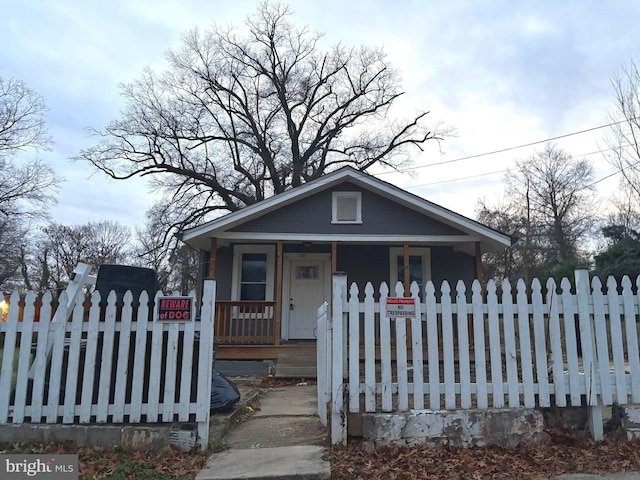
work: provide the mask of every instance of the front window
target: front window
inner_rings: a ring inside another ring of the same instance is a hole
[[[408,263],[410,283],[417,282],[422,292],[427,281],[431,280],[430,259],[430,248],[415,248],[409,248],[409,259]],[[404,261],[404,249],[401,247],[392,247],[390,250],[390,277],[391,283],[390,288],[391,292],[395,292],[395,287],[398,282],[404,283],[405,268]]]
[[[421,287],[424,285],[423,257],[418,255],[409,255],[409,279],[410,283],[417,282]],[[396,255],[397,265],[397,277],[395,281],[404,282],[405,269],[404,266],[404,255]]]
[[[232,294],[232,300],[261,301],[272,301],[273,297],[275,270],[274,264],[275,252],[274,246],[270,245],[235,245],[234,252]]]
[[[240,300],[265,300],[266,296],[267,280],[267,253],[243,253],[241,263],[240,296]]]

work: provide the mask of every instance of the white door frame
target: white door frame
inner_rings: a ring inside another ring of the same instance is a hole
[[[290,316],[289,301],[291,297],[291,260],[304,260],[323,261],[324,288],[325,292],[326,300],[330,302],[331,276],[331,253],[318,253],[296,252],[283,253],[283,283],[281,303],[281,340],[289,340],[289,326]]]

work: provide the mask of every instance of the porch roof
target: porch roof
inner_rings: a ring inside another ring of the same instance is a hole
[[[451,245],[458,249],[473,251],[473,245],[479,241],[482,252],[499,250],[512,244],[511,237],[469,218],[454,212],[366,173],[345,166],[308,183],[193,228],[182,231],[182,240],[191,246],[209,251],[212,238],[230,241],[305,241],[322,242],[377,243],[400,244],[405,241],[416,243],[435,245]],[[460,235],[408,235],[395,232],[386,234],[366,234],[362,235],[329,233],[323,234],[311,233],[232,231],[239,226],[337,185],[345,181],[372,192],[405,207],[450,226],[460,231]]]

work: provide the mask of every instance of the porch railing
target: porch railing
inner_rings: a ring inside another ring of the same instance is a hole
[[[276,301],[218,301],[216,305],[214,330],[216,343],[221,344],[250,345],[274,345],[276,337],[274,312]]]

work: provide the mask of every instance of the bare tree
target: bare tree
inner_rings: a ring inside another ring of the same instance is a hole
[[[0,287],[7,289],[13,289],[17,286],[19,275],[18,275],[21,263],[22,253],[27,232],[27,226],[21,221],[19,217],[0,217]]]
[[[116,222],[108,221],[92,222],[82,225],[70,226],[53,223],[42,229],[46,239],[44,246],[48,252],[46,259],[46,267],[51,280],[56,288],[62,288],[67,282],[77,264],[82,262],[92,266],[95,272],[102,263],[122,263],[127,261],[129,257],[129,250],[130,232],[128,228]]]
[[[177,291],[184,295],[197,288],[199,252],[186,244],[182,244],[177,249],[173,251],[168,260],[169,266],[168,270],[169,274],[168,278],[167,287],[167,291]]]
[[[167,230],[170,226],[167,221],[165,207],[160,204],[154,204],[146,213],[147,220],[143,228],[136,230],[137,244],[135,251],[135,264],[156,270],[159,287],[165,291],[179,291],[185,294],[196,287],[196,278],[198,270],[199,255],[197,251],[178,241],[177,237],[166,238]]]
[[[592,230],[595,210],[592,193],[593,168],[587,160],[575,160],[571,155],[552,145],[547,145],[544,149],[526,160],[516,161],[516,170],[507,176],[507,191],[513,201],[526,207],[531,216],[531,222],[543,237],[548,249],[548,261],[552,263],[563,263],[568,261],[579,253],[581,240]]]
[[[36,229],[30,228],[22,238],[19,251],[19,280],[15,279],[15,286],[29,290],[42,292],[51,287],[51,281],[50,274],[47,263],[49,257],[50,245],[40,231]]]
[[[0,197],[0,213],[6,217],[14,215],[25,215],[35,217],[42,217],[47,207],[56,201],[54,194],[60,179],[56,177],[50,166],[38,159],[27,162],[20,166],[8,160],[0,158]]]
[[[588,234],[592,233],[596,222],[594,203],[592,199],[592,166],[584,160],[575,160],[568,153],[548,144],[543,150],[524,160],[517,161],[515,170],[508,173],[505,179],[505,200],[496,206],[488,206],[485,201],[479,204],[477,217],[479,221],[518,238],[515,244],[501,252],[485,254],[484,259],[488,274],[500,278],[523,277],[528,285],[533,278],[564,273],[584,261]]]
[[[168,260],[172,252],[177,246],[177,242],[175,237],[166,237],[170,227],[165,221],[165,209],[163,205],[159,204],[155,204],[146,211],[146,223],[140,228],[136,228],[135,234],[137,242],[134,247],[133,256],[133,260],[136,265],[148,268],[152,268],[156,272],[158,285],[161,290],[167,291],[169,280],[169,268]]]
[[[43,150],[49,147],[51,140],[46,129],[44,117],[46,106],[43,97],[25,85],[23,81],[12,79],[4,79],[0,76],[0,173],[0,216],[19,215],[42,216],[47,206],[55,201],[55,189],[61,180],[56,177],[51,167],[39,160],[35,160],[18,163],[16,159],[19,153],[29,150]]]
[[[640,199],[630,185],[625,183],[617,194],[610,198],[611,209],[607,217],[604,221],[601,230],[609,245],[616,243],[624,239],[631,239],[640,240]]]
[[[442,132],[431,130],[425,125],[427,112],[420,112],[405,121],[388,121],[389,109],[401,95],[399,76],[381,49],[364,47],[348,48],[338,44],[326,51],[320,48],[321,35],[305,28],[297,29],[289,22],[290,10],[283,5],[262,3],[255,16],[246,20],[248,34],[243,36],[233,29],[214,25],[206,33],[193,30],[184,35],[181,48],[168,52],[170,70],[160,74],[147,70],[137,82],[121,87],[126,106],[121,119],[112,122],[102,131],[93,131],[103,139],[95,146],[82,151],[79,156],[112,178],[119,179],[150,175],[154,186],[168,194],[167,209],[176,226],[192,224],[217,211],[233,211],[299,185],[347,164],[364,171],[377,164],[395,168],[408,162],[408,147],[420,147],[429,140],[440,139]]]
[[[10,78],[6,79],[0,78],[0,155],[13,155],[19,151],[31,148],[37,148],[42,149],[48,147],[51,141],[46,128],[44,117],[46,110],[46,105],[43,97],[25,85],[22,81]]]
[[[606,140],[607,145],[609,148],[606,157],[610,163],[618,169],[622,175],[622,181],[634,191],[636,198],[640,201],[640,72],[636,62],[632,61],[627,65],[622,67],[612,80],[615,96],[614,110],[611,115],[612,122],[611,133]]]
[[[515,203],[512,199],[500,201],[492,205],[488,203],[485,198],[478,202],[476,210],[476,219],[486,225],[509,235],[516,240],[510,247],[494,252],[488,252],[482,255],[486,280],[490,278],[499,280],[523,277],[528,285],[532,278],[540,273],[536,268],[543,264],[540,257],[540,249],[536,248],[536,244],[539,237],[535,232],[534,225],[532,225],[530,213],[525,204]]]

